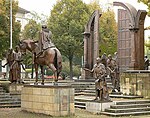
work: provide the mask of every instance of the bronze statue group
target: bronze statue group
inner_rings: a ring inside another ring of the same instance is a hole
[[[8,49],[8,51],[6,51],[4,55],[5,55],[7,62],[6,64],[1,67],[5,67],[7,64],[9,67],[9,79],[11,83],[21,83],[21,64],[23,68],[25,71],[25,69],[22,63],[22,56],[21,52],[24,52],[20,49],[23,47],[20,47],[20,44],[16,46],[14,51],[11,47],[11,49]],[[37,41],[39,45],[38,46],[38,47],[35,52],[37,53],[35,55],[34,58],[35,59],[36,57],[41,55],[43,51],[52,46],[54,46],[54,45],[51,41],[51,33],[48,29],[46,25],[44,25],[43,24],[42,29],[39,33],[39,40]],[[34,61],[36,61],[34,60],[32,60]]]
[[[119,90],[119,68],[117,62],[118,64],[117,59],[117,53],[116,51],[113,58],[112,55],[109,54],[107,58],[107,55],[104,53],[100,58],[99,56],[96,60],[96,63],[93,68],[94,69],[90,70],[86,68],[83,69],[89,71],[92,73],[94,73],[95,81],[96,98],[93,100],[104,101],[110,101],[109,92],[107,85],[107,78],[110,78],[112,82],[113,86],[113,91],[114,91],[118,92]]]
[[[59,73],[61,72],[62,66],[62,62],[61,55],[59,51],[51,41],[51,36],[52,34],[48,29],[46,25],[44,25],[43,24],[42,29],[39,33],[39,39],[38,41],[28,40],[21,41],[19,45],[15,47],[15,50],[11,49],[8,50],[6,54],[7,63],[3,66],[4,68],[7,64],[9,67],[9,78],[12,84],[13,83],[20,83],[21,81],[21,64],[24,70],[25,70],[22,63],[22,54],[20,53],[27,49],[30,50],[33,54],[33,60],[35,68],[36,74],[36,80],[35,84],[38,84],[38,76],[37,78],[38,70],[38,66],[39,64],[41,68],[42,78],[42,83],[44,86],[44,79],[43,66],[45,65],[49,67],[53,72],[55,77],[55,80],[53,81],[57,82],[58,80]],[[105,52],[100,58],[99,56],[96,60],[96,63],[93,68],[92,70],[85,68],[84,69],[91,72],[92,73],[94,73],[95,81],[96,92],[96,96],[95,100],[106,101],[110,101],[109,94],[106,79],[110,77],[113,84],[113,90],[119,90],[119,70],[117,58],[117,53],[114,54],[114,57],[112,57],[109,53],[108,58]],[[35,48],[34,47],[38,46],[39,47]],[[29,49],[29,47],[32,48],[32,49]],[[36,44],[37,42],[38,44],[38,45]]]

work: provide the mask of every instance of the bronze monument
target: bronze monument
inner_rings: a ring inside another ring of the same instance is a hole
[[[26,40],[22,40],[19,45],[21,50],[24,52],[27,50],[29,50],[34,56],[34,64],[36,76],[36,79],[35,84],[38,84],[38,66],[40,65],[42,77],[42,83],[40,84],[44,85],[44,70],[43,66],[45,66],[45,65],[50,68],[53,72],[55,77],[54,82],[54,84],[56,84],[58,80],[58,77],[62,69],[62,59],[60,51],[54,46],[55,45],[51,43],[50,36],[50,32],[46,29],[48,28],[43,26],[42,29],[43,29],[41,33],[40,31],[40,37],[39,41],[29,40],[31,39]],[[41,43],[45,40],[44,46],[43,47],[43,43]],[[40,49],[41,48],[39,51],[39,45],[40,47],[41,45]],[[45,44],[46,43],[48,44]]]

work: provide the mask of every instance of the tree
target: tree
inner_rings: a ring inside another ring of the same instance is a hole
[[[86,4],[81,1],[83,0],[59,0],[53,8],[51,12],[51,16],[49,18],[48,22],[48,26],[51,30],[53,34],[53,41],[60,50],[64,56],[65,56],[69,59],[70,69],[70,78],[72,78],[73,74],[73,67],[72,69],[73,64],[73,60],[74,56],[82,55],[83,53],[83,46],[82,48],[83,37],[82,33],[84,32],[84,26],[86,23],[89,17],[89,10]]]
[[[22,36],[24,39],[29,39],[27,38],[32,39],[38,39],[38,35],[39,37],[38,33],[40,29],[40,24],[38,24],[35,20],[31,19],[30,19],[28,23],[29,24],[26,24],[23,31]]]
[[[25,39],[29,39],[27,38],[32,39],[38,40],[37,39],[39,38],[39,34],[38,33],[41,29],[41,24],[46,24],[47,20],[47,16],[46,16],[43,14],[39,14],[35,12],[31,12],[31,15],[29,19],[28,17],[28,23],[26,24],[22,33],[22,37]]]
[[[0,49],[1,49],[0,54],[0,58],[2,58],[2,53],[9,48],[10,42],[10,1],[6,0],[0,0],[0,42],[1,46]],[[12,40],[13,48],[18,42],[20,37],[19,37],[21,25],[20,23],[15,21],[15,14],[17,13],[18,7],[18,2],[16,1],[12,1],[12,20],[13,18],[12,22],[13,21],[12,25],[13,23],[12,30],[13,35],[12,39],[14,40]]]
[[[150,1],[148,0],[138,0],[138,2],[141,2],[145,4],[146,6],[147,4],[148,10],[148,16],[150,16]]]

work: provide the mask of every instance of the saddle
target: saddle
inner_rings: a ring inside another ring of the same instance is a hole
[[[44,57],[44,51],[45,51],[50,48],[55,48],[55,45],[53,45],[51,46],[41,50],[40,52],[36,53],[36,58],[39,57]]]

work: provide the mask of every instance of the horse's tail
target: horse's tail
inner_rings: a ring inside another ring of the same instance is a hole
[[[62,67],[61,61],[60,63],[59,61],[58,57],[59,59],[58,55],[58,51],[55,49],[54,48],[55,54],[54,61],[54,65],[56,69],[57,73],[57,77],[58,77],[61,71]]]
[[[54,61],[54,65],[56,69],[57,70],[58,70],[58,66],[57,62],[58,64],[57,59],[57,51],[58,50],[54,49],[55,53]]]

